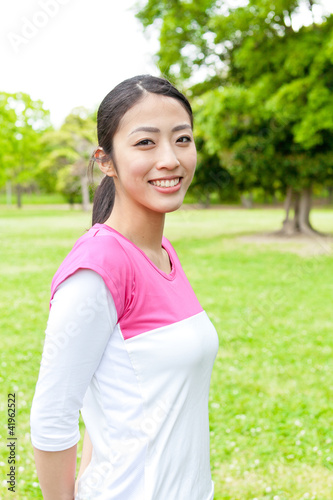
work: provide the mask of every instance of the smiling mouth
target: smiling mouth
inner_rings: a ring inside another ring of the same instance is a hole
[[[159,187],[173,187],[180,183],[180,178],[173,178],[175,179],[163,180],[159,180],[149,181],[149,183]]]

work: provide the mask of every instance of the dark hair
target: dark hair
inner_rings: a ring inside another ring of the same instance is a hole
[[[157,94],[174,98],[180,102],[188,113],[193,127],[193,116],[190,104],[186,97],[173,86],[168,80],[150,75],[141,75],[128,79],[119,84],[110,92],[106,96],[100,104],[97,115],[97,133],[99,146],[105,151],[105,159],[100,161],[106,161],[113,160],[113,138],[125,113],[131,108],[148,93]],[[102,180],[95,193],[93,207],[92,224],[99,223],[104,223],[110,215],[114,204],[115,192],[115,186],[113,178],[106,175]],[[94,163],[96,160],[94,152],[89,163],[88,171],[90,179],[92,180]]]

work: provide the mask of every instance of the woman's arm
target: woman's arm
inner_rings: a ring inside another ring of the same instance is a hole
[[[37,473],[44,500],[74,500],[76,463],[77,445],[76,445],[66,450],[55,452],[43,451],[34,447],[34,453]]]
[[[78,271],[59,286],[53,299],[47,327],[42,360],[31,411],[31,439],[35,452],[37,472],[45,500],[74,500],[76,460],[76,445],[80,438],[79,425],[79,412],[82,407],[85,394],[100,362],[117,320],[117,314],[111,294],[101,277],[93,271],[84,269]]]

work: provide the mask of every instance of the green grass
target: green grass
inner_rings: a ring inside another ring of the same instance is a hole
[[[210,395],[211,457],[212,472],[216,490],[215,500],[270,500],[333,499],[333,440],[332,359],[333,349],[332,326],[333,259],[330,251],[306,257],[285,250],[296,248],[294,243],[254,244],[240,240],[240,236],[279,229],[283,216],[282,210],[215,210],[182,210],[167,216],[166,235],[173,243],[197,296],[217,329],[221,346],[213,370]],[[28,210],[0,209],[1,256],[0,261],[1,312],[0,317],[1,351],[1,441],[0,458],[3,483],[0,492],[0,499],[42,499],[36,477],[29,433],[29,412],[37,378],[48,312],[50,285],[53,274],[76,240],[90,226],[90,216],[77,211],[41,210],[37,208]],[[7,434],[7,394],[15,391],[17,399],[17,493],[9,493],[5,482],[8,470],[6,442]],[[312,224],[323,231],[333,232],[333,212],[327,208],[313,211]]]
[[[37,205],[43,205],[66,204],[66,201],[63,195],[59,193],[49,193],[45,194],[33,193],[22,193],[22,205],[25,206],[26,204]],[[2,208],[5,209],[7,202],[7,198],[6,193],[0,191],[0,206],[3,205]],[[12,206],[15,207],[16,203],[16,195],[13,191],[11,199]]]

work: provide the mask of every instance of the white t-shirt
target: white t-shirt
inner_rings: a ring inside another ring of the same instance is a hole
[[[80,409],[93,446],[92,460],[80,479],[77,500],[213,500],[214,489],[210,471],[208,397],[211,372],[218,347],[216,331],[194,295],[171,245],[164,237],[162,243],[169,255],[172,268],[170,275],[160,271],[137,246],[107,226],[98,223],[78,241],[56,274],[53,285],[53,291],[40,372],[31,413],[31,438],[36,448],[48,451],[57,451],[69,448],[79,441],[78,417]]]

